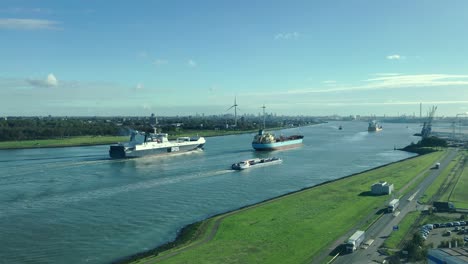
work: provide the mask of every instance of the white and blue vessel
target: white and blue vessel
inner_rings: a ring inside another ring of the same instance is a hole
[[[168,134],[164,133],[148,133],[136,131],[132,131],[129,142],[124,144],[121,143],[116,145],[110,146],[109,152],[110,158],[132,158],[150,155],[164,155],[195,150],[198,149],[203,149],[205,142],[205,138],[201,137],[180,137],[175,140],[171,141],[168,138]]]
[[[258,134],[254,138],[252,143],[252,147],[256,150],[262,151],[263,150],[267,151],[268,150],[276,150],[292,148],[296,147],[301,145],[303,140],[303,135],[296,135],[275,137],[272,133],[265,132],[261,129]]]

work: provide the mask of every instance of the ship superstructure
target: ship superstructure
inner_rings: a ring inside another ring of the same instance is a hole
[[[110,158],[131,158],[152,155],[158,155],[184,152],[203,148],[206,141],[203,137],[180,137],[175,140],[170,141],[168,138],[168,134],[164,133],[148,133],[136,131],[132,131],[129,142],[127,143],[110,146],[109,152]]]
[[[371,120],[369,123],[368,130],[368,132],[374,132],[381,131],[383,129],[381,125],[375,120]]]

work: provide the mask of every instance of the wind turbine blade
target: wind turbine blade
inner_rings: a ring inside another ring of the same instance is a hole
[[[236,106],[234,105],[230,107],[225,111],[228,111],[234,107]]]

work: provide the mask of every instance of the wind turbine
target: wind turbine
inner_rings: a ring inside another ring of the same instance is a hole
[[[235,119],[235,123],[234,126],[237,127],[237,106],[238,106],[236,102],[236,98],[235,96],[234,103],[234,104],[225,111],[228,111],[233,108],[234,108]]]

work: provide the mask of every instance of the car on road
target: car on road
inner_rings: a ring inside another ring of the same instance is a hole
[[[466,225],[466,222],[465,221],[460,221],[460,225],[464,225],[462,226]]]
[[[435,228],[439,228],[439,223],[438,225],[437,223],[432,226]]]
[[[454,226],[460,226],[460,222],[452,222]]]
[[[449,222],[444,225],[447,227],[453,227],[454,226],[452,222]]]

